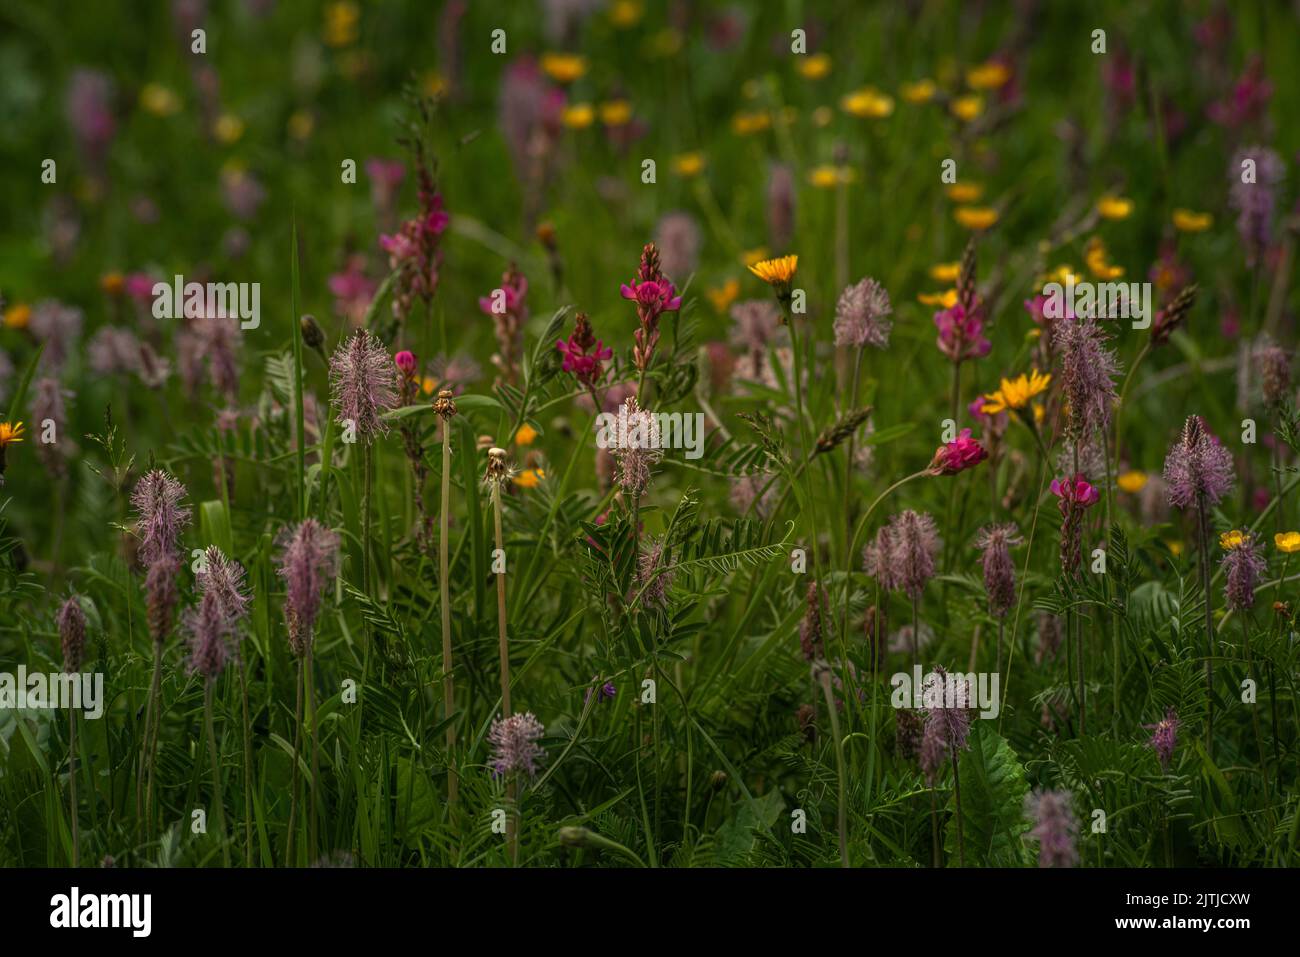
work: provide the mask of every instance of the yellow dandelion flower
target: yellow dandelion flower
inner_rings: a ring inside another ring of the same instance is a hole
[[[751,267],[770,256],[767,247],[757,247],[753,249],[743,251],[741,255],[741,261],[747,267]]]
[[[432,395],[438,386],[438,380],[431,376],[423,376],[421,383],[421,390],[424,395]]]
[[[588,103],[576,103],[567,107],[563,111],[561,118],[563,125],[568,128],[577,130],[586,129],[594,123],[596,115],[595,107]]]
[[[326,45],[337,48],[348,46],[356,43],[359,36],[358,26],[360,14],[360,6],[351,0],[342,0],[329,4],[325,10],[325,20],[323,38]]]
[[[980,90],[987,90],[999,88],[1007,83],[1012,75],[1008,65],[998,61],[988,61],[967,71],[966,76],[967,85],[973,89]]]
[[[929,272],[930,277],[938,282],[955,283],[959,277],[961,266],[960,262],[952,262],[948,263],[941,263],[930,267]]]
[[[1028,406],[1033,398],[1046,390],[1052,378],[1050,374],[1043,374],[1034,368],[1029,374],[1022,374],[1014,379],[1001,378],[999,389],[984,396],[986,401],[980,410],[985,414],[995,414],[1009,410],[1021,410]]]
[[[1057,266],[1054,270],[1047,274],[1046,282],[1054,282],[1064,285],[1071,283],[1076,284],[1083,280],[1082,274],[1074,271],[1072,266],[1067,264],[1063,264]]]
[[[915,82],[903,84],[900,90],[900,96],[907,102],[911,104],[923,104],[933,99],[937,91],[935,83],[931,79],[924,78]]]
[[[632,119],[632,105],[627,99],[617,99],[601,103],[599,113],[602,124],[608,127],[618,127],[627,125]]]
[[[673,170],[676,174],[685,178],[691,178],[700,174],[704,170],[705,162],[703,154],[698,152],[691,152],[675,156],[672,162]]]
[[[515,444],[522,446],[527,446],[532,444],[539,433],[527,423],[523,423],[515,434]]]
[[[998,211],[991,207],[961,206],[954,211],[954,219],[960,225],[971,230],[980,231],[988,229],[998,221]]]
[[[980,184],[967,182],[965,183],[955,183],[947,186],[945,192],[949,199],[958,204],[968,204],[977,202],[983,197],[984,187]]]
[[[1040,403],[1035,403],[1032,407],[1032,412],[1035,424],[1037,425],[1041,425],[1045,419],[1046,415],[1045,407]]]
[[[31,314],[31,307],[24,303],[15,303],[4,313],[4,327],[15,329],[23,329],[27,327]]]
[[[744,112],[736,114],[732,120],[732,130],[738,135],[751,135],[765,130],[771,127],[771,117],[767,112],[757,111],[755,112]]]
[[[424,74],[422,81],[423,92],[429,97],[437,99],[445,92],[447,85],[446,78],[438,70],[431,70]]]
[[[1135,494],[1141,491],[1148,483],[1148,477],[1145,472],[1137,470],[1130,470],[1119,475],[1116,480],[1119,488],[1126,493]]]
[[[842,184],[851,182],[853,178],[853,172],[848,166],[820,165],[810,171],[808,177],[810,184],[819,189],[830,189]]]
[[[1097,211],[1102,218],[1108,220],[1123,220],[1129,217],[1134,210],[1134,202],[1130,199],[1109,194],[1105,194],[1097,202]]]
[[[637,0],[617,0],[609,7],[609,19],[614,26],[619,29],[627,29],[636,25],[642,18],[644,11],[643,5]]]
[[[155,116],[163,117],[175,114],[180,108],[180,100],[177,94],[169,88],[157,83],[148,83],[142,89],[140,95],[140,106],[147,112]]]
[[[796,69],[803,78],[810,80],[822,79],[829,74],[831,67],[831,58],[826,53],[818,53],[800,58],[797,62]]]
[[[1221,533],[1219,541],[1222,549],[1229,551],[1234,549],[1240,546],[1248,540],[1249,536],[1241,531],[1236,529]]]
[[[761,260],[749,266],[750,271],[756,276],[771,286],[778,287],[788,286],[797,271],[798,255],[788,255],[778,258]]]
[[[1180,541],[1166,541],[1165,543],[1172,555],[1177,558],[1181,556],[1184,550],[1184,544]]]
[[[706,289],[706,294],[714,308],[720,314],[725,313],[730,306],[738,297],[740,290],[740,283],[736,278],[730,278],[721,286]]]
[[[587,67],[586,59],[582,55],[557,52],[547,52],[542,55],[539,62],[541,69],[554,81],[562,85],[567,85],[574,82],[585,74]]]
[[[214,135],[219,142],[225,145],[230,145],[236,142],[243,136],[245,125],[242,119],[232,114],[223,114],[217,120],[214,127]]]
[[[894,99],[871,86],[843,96],[840,102],[841,109],[854,117],[875,119],[889,117],[894,109]]]
[[[1200,213],[1184,208],[1176,208],[1172,214],[1172,222],[1176,229],[1183,232],[1195,233],[1207,230],[1213,224],[1213,216],[1209,213]]]
[[[539,468],[526,469],[513,476],[512,480],[517,487],[528,489],[537,487],[545,477],[545,473],[543,469]]]
[[[918,293],[918,301],[923,305],[945,309],[951,308],[958,302],[958,292],[954,287],[945,291],[936,293]]]
[[[1300,532],[1294,531],[1276,533],[1274,540],[1276,548],[1283,553],[1290,554],[1300,550]]]
[[[120,272],[110,272],[103,275],[100,279],[100,288],[107,294],[111,296],[119,295],[123,292],[125,285],[125,278]]]
[[[24,441],[22,435],[24,427],[22,421],[15,424],[7,422],[0,422],[0,449],[10,444]]]
[[[950,112],[959,119],[965,122],[969,122],[980,116],[984,109],[984,99],[980,96],[972,94],[954,98],[950,104]]]

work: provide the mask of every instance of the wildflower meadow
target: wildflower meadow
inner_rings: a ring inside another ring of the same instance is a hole
[[[1300,865],[1300,422],[1296,377],[1300,6],[1282,2],[763,3],[613,0],[22,2],[0,3],[0,159],[0,864],[20,868],[893,868],[1282,868]]]

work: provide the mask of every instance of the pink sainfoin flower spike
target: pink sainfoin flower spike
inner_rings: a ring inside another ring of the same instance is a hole
[[[1216,505],[1232,487],[1235,481],[1232,456],[1210,432],[1201,418],[1193,414],[1186,420],[1181,437],[1170,450],[1165,460],[1164,475],[1169,503],[1179,509],[1194,506],[1202,497],[1208,507]]]
[[[1277,191],[1285,178],[1286,166],[1276,151],[1260,146],[1252,146],[1236,153],[1228,169],[1231,184],[1229,195],[1230,205],[1238,212],[1237,229],[1246,254],[1246,263],[1253,269],[1272,240]],[[1251,182],[1242,182],[1246,160],[1254,162],[1255,176]]]
[[[380,236],[380,246],[388,255],[390,268],[399,274],[392,305],[394,317],[400,320],[408,315],[416,296],[426,303],[432,300],[439,283],[442,260],[441,237],[451,220],[444,208],[442,195],[437,191],[431,170],[425,161],[422,147],[417,147],[419,213],[402,224],[396,234]]]
[[[539,761],[546,755],[544,749],[536,743],[545,733],[544,726],[530,713],[516,713],[505,719],[494,719],[488,737],[493,749],[492,765],[494,774],[498,777],[513,773],[525,773],[531,776],[535,775]]]
[[[368,443],[377,435],[386,433],[388,429],[381,417],[382,413],[396,407],[398,399],[395,367],[381,342],[365,330],[360,330],[336,349],[330,361],[331,400],[338,413],[336,422],[345,427],[351,423],[360,439]]]
[[[523,328],[529,317],[526,298],[529,286],[526,278],[512,262],[503,275],[501,285],[490,294],[479,299],[480,310],[493,318],[498,350],[492,357],[492,362],[497,367],[505,381],[512,383],[518,378],[518,358]]]
[[[352,255],[346,260],[342,270],[330,276],[327,283],[329,290],[335,299],[334,308],[339,315],[344,317],[356,328],[364,324],[364,319],[378,286],[378,282],[368,277],[365,271],[367,257],[360,255]]]
[[[677,312],[681,306],[681,298],[677,295],[673,283],[662,273],[657,246],[652,242],[644,245],[638,272],[630,284],[622,284],[619,289],[623,298],[636,302],[640,327],[634,334],[634,362],[638,371],[643,371],[649,366],[659,339],[658,321],[664,312]]]
[[[1073,813],[1070,792],[1046,790],[1031,794],[1026,801],[1027,809],[1034,820],[1034,826],[1029,833],[1039,841],[1039,868],[1065,868],[1077,866],[1079,860],[1076,846],[1078,823]]]
[[[404,378],[410,379],[414,376],[418,367],[418,363],[414,353],[408,350],[404,350],[397,353],[394,357],[394,363],[397,368]]]
[[[1085,510],[1098,502],[1100,497],[1099,492],[1081,475],[1077,474],[1071,478],[1054,479],[1051,485],[1052,494],[1058,497],[1058,507],[1063,517],[1060,545],[1060,560],[1063,572],[1068,576],[1076,575],[1082,560],[1082,521]]]
[[[1156,724],[1143,726],[1154,733],[1147,744],[1154,750],[1163,770],[1168,771],[1177,743],[1177,732],[1181,722],[1173,708],[1169,708],[1164,718]]]
[[[277,561],[279,576],[285,581],[286,591],[284,611],[291,649],[301,658],[314,638],[314,627],[322,602],[322,594],[336,573],[338,564],[339,539],[336,533],[310,518],[293,528],[282,532],[279,541],[281,548]]]
[[[952,475],[974,466],[988,457],[988,452],[979,442],[972,438],[970,429],[963,429],[955,440],[939,447],[936,451],[928,468],[929,472],[934,475]]]
[[[569,338],[557,342],[557,348],[563,356],[562,367],[565,372],[571,373],[580,384],[589,390],[593,389],[603,376],[603,362],[613,357],[612,349],[596,338],[585,313],[578,313],[575,319],[575,327]]]
[[[975,308],[969,310],[959,303],[934,315],[934,321],[938,332],[937,345],[941,352],[955,363],[983,357],[988,354],[992,346],[991,341],[984,336],[984,321],[981,309]]]
[[[190,510],[180,504],[187,493],[184,485],[162,469],[154,469],[140,479],[132,492],[131,503],[137,514],[135,533],[139,541],[137,552],[142,563],[148,568],[162,558],[176,556],[180,535],[190,520]]]

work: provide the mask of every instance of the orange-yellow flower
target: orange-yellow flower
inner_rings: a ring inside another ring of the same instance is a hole
[[[625,99],[617,99],[600,104],[599,110],[601,123],[608,127],[618,127],[627,125],[632,119],[632,108],[630,102]]]
[[[1010,78],[1010,70],[1005,63],[997,61],[989,61],[967,70],[966,79],[967,85],[976,90],[996,89],[1006,84]]]
[[[1106,280],[1118,279],[1124,275],[1124,268],[1110,263],[1108,253],[1104,243],[1099,236],[1094,236],[1089,239],[1085,249],[1085,263],[1095,278]]]
[[[941,263],[930,267],[929,272],[930,277],[938,282],[955,283],[959,277],[960,273],[960,262],[951,262],[949,263]]]
[[[527,446],[532,444],[535,440],[538,434],[536,430],[526,423],[523,423],[515,433],[515,444],[522,446]]]
[[[958,302],[958,293],[954,287],[945,291],[936,293],[919,293],[917,298],[920,303],[927,306],[949,309]]]
[[[1209,213],[1200,213],[1184,208],[1176,208],[1172,214],[1172,222],[1176,229],[1183,232],[1201,232],[1207,230],[1213,224],[1213,216]]]
[[[619,29],[627,29],[636,25],[642,17],[644,10],[639,0],[616,0],[609,8],[609,17],[612,24]]]
[[[1300,532],[1294,531],[1276,533],[1274,541],[1276,548],[1280,551],[1289,554],[1300,550]]]
[[[125,279],[121,273],[117,272],[109,272],[100,277],[100,288],[107,294],[111,296],[121,295],[125,287]]]
[[[998,221],[998,211],[991,207],[961,206],[954,211],[954,218],[959,225],[972,230],[980,231],[988,229]]]
[[[24,428],[21,422],[14,424],[7,422],[0,422],[0,449],[10,444],[23,441],[22,433]]]
[[[751,135],[768,129],[771,125],[771,117],[766,111],[736,113],[732,121],[732,130],[738,135]]]
[[[871,86],[848,94],[841,99],[840,106],[843,111],[860,118],[885,118],[892,114],[894,107],[893,98]]]
[[[1221,533],[1220,538],[1220,546],[1226,551],[1230,551],[1240,546],[1249,539],[1249,535],[1239,530],[1235,529]]]
[[[1137,470],[1130,470],[1119,475],[1116,480],[1119,488],[1126,493],[1135,494],[1141,491],[1146,485],[1149,478],[1145,472]]]
[[[950,110],[953,115],[964,122],[972,121],[982,114],[984,107],[983,97],[976,95],[966,95],[952,99]]]
[[[788,255],[783,257],[762,260],[749,266],[750,271],[769,285],[779,288],[788,286],[796,273],[798,260],[798,255]]]
[[[4,325],[9,328],[22,329],[27,327],[31,314],[31,307],[24,303],[15,303],[4,313]]]
[[[903,84],[900,90],[900,95],[907,103],[918,104],[929,102],[934,96],[937,91],[935,83],[928,79],[924,78],[915,82]]]
[[[586,60],[582,55],[554,52],[547,52],[542,55],[539,62],[541,68],[551,79],[560,84],[567,85],[574,82],[585,74],[587,66]]]
[[[738,296],[740,291],[740,285],[738,279],[730,278],[722,286],[706,289],[706,295],[717,313],[725,313]]]
[[[817,53],[798,59],[796,69],[805,79],[814,80],[823,78],[829,74],[831,67],[831,58],[826,53]]]
[[[1105,194],[1097,202],[1097,212],[1103,219],[1112,220],[1123,220],[1130,216],[1134,208],[1133,200],[1127,198],[1116,196],[1112,194]]]
[[[700,174],[704,168],[705,162],[704,155],[696,151],[676,156],[673,160],[673,169],[676,174],[685,178],[691,178]]]
[[[1050,374],[1043,374],[1034,368],[1029,374],[1022,374],[1014,379],[1002,378],[999,389],[984,396],[985,402],[981,409],[984,414],[995,414],[1009,410],[1021,410],[1027,407],[1033,398],[1046,390],[1052,378]]]
[[[948,186],[945,191],[950,200],[960,204],[967,204],[977,202],[983,195],[983,186],[979,183],[955,183]]]
[[[327,6],[325,11],[324,40],[326,45],[337,48],[352,45],[358,40],[358,24],[360,13],[359,5],[351,0],[341,0]]]
[[[147,112],[155,116],[164,117],[172,115],[179,111],[181,106],[179,97],[174,91],[167,87],[157,83],[148,83],[140,91],[140,106]]]
[[[847,166],[819,165],[811,170],[808,177],[810,184],[819,189],[831,189],[841,184],[851,182],[853,178],[853,170]]]
[[[590,103],[577,103],[565,108],[561,118],[565,127],[572,129],[586,129],[594,123],[595,117],[595,110]]]
[[[514,484],[522,488],[528,489],[535,488],[545,477],[545,473],[543,469],[539,468],[523,469],[522,471],[512,477]]]

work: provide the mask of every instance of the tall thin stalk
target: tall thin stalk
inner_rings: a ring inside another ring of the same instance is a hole
[[[448,804],[454,807],[458,798],[458,774],[455,757],[456,730],[451,720],[455,707],[455,696],[452,655],[451,618],[449,578],[449,532],[451,455],[450,432],[450,415],[443,414],[442,419],[442,465],[439,546],[441,627],[442,631],[442,659],[444,706],[444,719],[448,721],[445,733],[448,769]],[[450,401],[450,393],[440,398]]]
[[[252,796],[253,788],[251,730],[246,665],[241,656],[238,667],[242,712],[244,790],[245,804],[245,865],[252,867],[253,844],[252,833]]]
[[[1198,493],[1196,501],[1202,584],[1205,604],[1205,621],[1207,638],[1206,676],[1207,710],[1206,752],[1212,759],[1214,714],[1213,693],[1213,673],[1217,644],[1212,613],[1213,609],[1210,558],[1209,519],[1204,493]]]
[[[833,694],[831,673],[828,664],[819,661],[817,665],[818,676],[829,715],[836,759],[837,787],[837,828],[839,849],[842,868],[851,867],[847,849],[847,810],[845,770],[842,738],[840,732],[838,716]]]
[[[79,834],[78,811],[77,782],[77,725],[76,710],[70,706],[68,710],[69,724],[69,780],[70,792],[69,797],[72,840],[72,864],[74,868],[79,867]]]
[[[216,814],[216,821],[220,836],[224,866],[230,868],[229,846],[225,822],[224,803],[221,783],[220,768],[216,743],[213,714],[215,680],[208,679],[205,684],[204,710],[213,788],[213,801]]]

